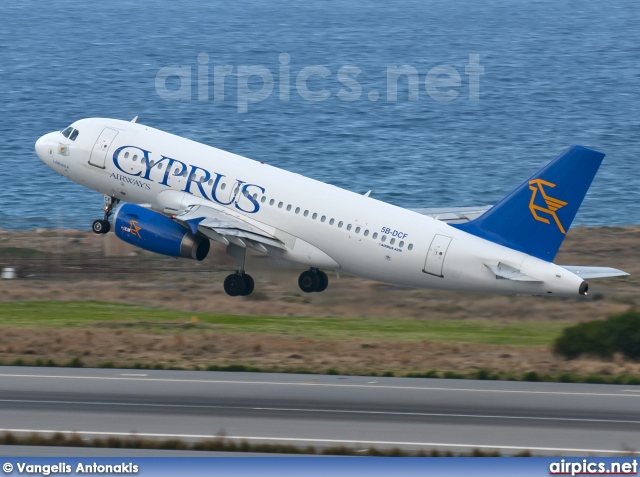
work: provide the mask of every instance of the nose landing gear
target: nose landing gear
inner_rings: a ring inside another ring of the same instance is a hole
[[[102,209],[105,213],[103,219],[99,220],[95,220],[92,225],[92,229],[94,233],[99,234],[106,234],[110,231],[111,225],[109,221],[110,216],[112,215],[113,209],[119,202],[120,200],[113,197],[108,196],[104,195],[105,205]]]
[[[316,268],[311,268],[311,269],[302,273],[301,274],[298,280],[299,287],[304,293],[320,292],[324,291],[328,286],[329,281],[326,273]]]

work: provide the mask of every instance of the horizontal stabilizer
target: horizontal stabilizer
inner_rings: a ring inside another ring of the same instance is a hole
[[[443,208],[428,208],[408,209],[419,214],[429,216],[437,220],[451,224],[468,222],[479,217],[489,210],[492,206],[487,204],[487,206]]]
[[[577,266],[563,265],[559,265],[562,267],[573,273],[578,276],[584,279],[593,278],[600,278],[622,276],[626,276],[630,274],[614,268],[606,267]]]
[[[536,282],[541,282],[542,280],[529,276],[514,268],[509,266],[502,263],[498,263],[498,265],[483,264],[494,273],[497,279],[506,279],[515,281]]]

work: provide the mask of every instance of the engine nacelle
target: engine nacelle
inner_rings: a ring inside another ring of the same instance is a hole
[[[128,243],[149,251],[163,255],[193,259],[200,261],[204,260],[210,251],[210,241],[205,237],[195,235],[188,229],[159,213],[133,204],[123,204],[116,211],[113,217],[113,229],[117,237]]]

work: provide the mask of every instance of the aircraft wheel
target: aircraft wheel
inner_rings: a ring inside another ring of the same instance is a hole
[[[251,294],[253,292],[254,288],[254,282],[253,278],[249,275],[245,273],[242,277],[244,281],[245,287],[244,291],[241,294],[241,296],[247,296]]]
[[[306,293],[310,293],[315,292],[318,288],[320,281],[317,272],[311,270],[301,273],[299,278],[298,283],[301,290]]]
[[[318,292],[323,292],[328,287],[329,281],[328,277],[326,273],[318,269],[317,273],[319,281],[318,287],[317,287],[315,291]]]
[[[226,293],[230,296],[239,296],[243,294],[245,290],[246,286],[245,281],[243,276],[238,274],[233,274],[228,276],[227,276],[224,282],[224,289]]]
[[[105,234],[109,232],[111,227],[109,221],[105,220],[95,220],[92,225],[92,229],[94,233],[99,234]]]

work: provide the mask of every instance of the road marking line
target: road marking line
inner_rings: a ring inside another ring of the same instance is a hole
[[[124,374],[120,374],[120,376],[124,376],[139,377],[145,377],[149,375],[147,374],[142,374],[126,373],[122,373]]]
[[[54,379],[100,380],[109,381],[115,380],[128,381],[153,382],[189,383],[198,384],[226,384],[249,385],[292,386],[323,387],[348,388],[362,388],[370,390],[381,389],[403,390],[436,391],[470,392],[485,393],[528,394],[551,395],[584,396],[639,398],[640,395],[630,394],[572,392],[550,391],[505,390],[493,389],[452,388],[436,387],[402,386],[381,385],[347,384],[301,382],[297,383],[287,382],[245,381],[221,380],[205,380],[157,378],[149,378],[139,379],[131,377],[114,377],[49,375],[9,374],[0,374],[0,377]]]
[[[501,445],[469,444],[459,444],[428,442],[382,441],[357,440],[349,439],[331,439],[284,437],[231,436],[225,436],[190,434],[144,433],[135,433],[88,431],[17,429],[0,429],[0,432],[27,433],[38,433],[49,434],[58,433],[76,435],[99,436],[112,436],[136,438],[143,437],[195,439],[216,439],[245,440],[297,442],[311,442],[337,444],[374,445],[412,446],[431,447],[474,448],[482,448],[527,451],[544,451],[568,453],[574,452],[589,453],[636,454],[640,455],[640,451],[603,449],[556,448],[550,447],[536,447]]]
[[[514,416],[467,414],[388,411],[342,410],[303,408],[250,407],[205,405],[146,403],[134,403],[86,401],[27,400],[20,400],[0,399],[0,403],[58,404],[67,405],[83,405],[131,407],[199,409],[243,410],[289,412],[329,413],[344,414],[379,415],[402,416],[441,417],[516,420],[560,421],[567,422],[612,423],[631,424],[640,424],[640,421],[607,419],[574,418],[529,416]]]

